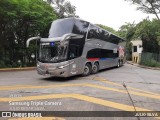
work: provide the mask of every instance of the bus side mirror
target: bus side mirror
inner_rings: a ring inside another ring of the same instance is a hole
[[[84,37],[84,35],[80,35],[76,34],[76,35],[71,36],[71,39],[79,39]]]
[[[64,34],[62,40],[60,41],[64,41],[70,39],[74,39],[83,38],[85,36],[83,35],[75,34],[71,33],[67,33],[69,34]]]
[[[29,38],[26,42],[26,46],[28,49],[30,41],[40,39],[40,37],[38,35],[37,37],[33,37]]]

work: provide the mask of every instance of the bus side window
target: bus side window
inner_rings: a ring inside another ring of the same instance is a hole
[[[88,50],[87,57],[88,58],[101,58],[101,50],[96,48],[97,49],[93,49],[89,51]]]

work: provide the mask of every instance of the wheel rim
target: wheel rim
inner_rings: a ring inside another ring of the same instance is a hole
[[[93,72],[96,72],[97,70],[97,66],[95,64],[93,67]]]
[[[120,66],[120,62],[118,62],[118,68]]]
[[[89,69],[88,66],[85,66],[84,70],[84,74],[87,75],[89,73]]]

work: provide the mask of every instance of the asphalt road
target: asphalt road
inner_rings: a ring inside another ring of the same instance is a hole
[[[51,113],[47,112],[52,115],[51,117],[44,117],[43,120],[94,120],[107,120],[149,120],[160,119],[155,117],[115,117],[118,115],[129,114],[122,111],[155,111],[154,113],[160,110],[160,70],[154,70],[141,68],[127,64],[119,68],[114,68],[101,71],[99,73],[85,77],[78,76],[72,77],[66,79],[62,78],[56,78],[48,76],[39,76],[35,70],[26,71],[4,72],[0,72],[0,111],[66,111],[60,114],[71,115],[68,117],[57,117],[56,113],[54,113],[54,117]],[[27,118],[11,118],[0,118],[2,120],[6,119],[13,120],[28,120]],[[68,113],[64,113],[67,111],[72,111]],[[43,118],[35,118],[37,120]],[[89,117],[83,117],[86,115]],[[106,117],[110,115],[112,117]],[[34,118],[30,119],[29,120],[33,120]],[[102,116],[105,114],[107,116]],[[74,111],[81,111],[77,112]]]

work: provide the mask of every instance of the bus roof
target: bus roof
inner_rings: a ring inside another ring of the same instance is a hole
[[[126,41],[124,39],[116,35],[111,32],[100,27],[94,24],[92,24],[92,23],[82,19],[74,17],[70,17],[68,18],[58,19],[57,21],[69,20],[73,21],[77,20],[78,21],[79,20],[87,22],[92,25],[96,26],[96,27],[105,31],[109,33],[111,37],[117,38],[115,39],[118,40],[120,42]]]

